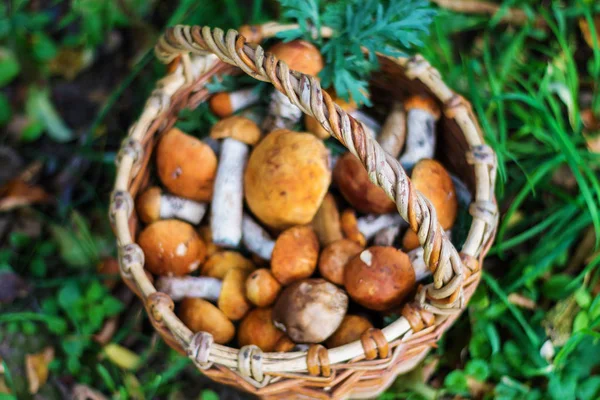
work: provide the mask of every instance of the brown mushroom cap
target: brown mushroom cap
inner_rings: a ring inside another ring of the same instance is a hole
[[[281,284],[278,282],[269,269],[262,268],[254,271],[249,275],[245,283],[246,293],[247,298],[255,305],[259,307],[267,307],[274,303],[281,289]]]
[[[251,307],[250,303],[246,297],[245,292],[245,283],[249,274],[248,270],[237,268],[233,268],[228,271],[223,279],[221,293],[218,300],[218,308],[231,320],[236,321],[244,317]]]
[[[379,214],[389,213],[395,210],[396,206],[381,188],[371,182],[365,168],[357,157],[348,152],[341,156],[338,160],[334,168],[333,175],[333,179],[340,191],[349,203],[359,212]]]
[[[331,180],[331,172],[329,168],[329,152],[321,140],[310,134],[294,132],[282,129],[271,132],[255,147],[249,158],[244,179],[245,198],[249,207],[257,218],[270,227],[277,229],[284,229],[291,226],[310,223],[318,209],[329,187]]]
[[[414,288],[416,279],[414,270],[410,262],[408,255],[392,247],[372,246],[356,256],[346,264],[344,276],[344,285],[350,297],[356,302],[364,307],[378,311],[382,311],[399,305],[402,301]]]
[[[161,190],[159,187],[154,186],[149,188],[137,197],[136,202],[136,210],[140,219],[145,223],[149,224],[156,221],[160,219],[160,212]]]
[[[215,342],[219,344],[225,344],[232,340],[235,335],[235,328],[232,322],[226,317],[224,313],[211,303],[205,300],[197,298],[184,298],[180,304],[179,308],[178,315],[182,322],[191,330],[195,333],[203,331],[211,334]]]
[[[274,246],[271,259],[271,270],[275,278],[283,285],[287,285],[297,280],[310,277],[316,268],[319,252],[319,245],[317,237],[312,228],[307,226],[297,226],[288,229],[279,235]]]
[[[226,117],[230,115],[234,112],[233,106],[231,102],[230,94],[226,92],[217,93],[210,98],[209,103],[212,112],[219,117],[222,118]]]
[[[331,193],[327,193],[312,221],[311,224],[318,238],[321,245],[324,246],[343,238],[340,223],[340,214],[334,197]]]
[[[315,76],[323,69],[324,65],[323,58],[318,48],[309,42],[302,40],[294,40],[289,42],[279,42],[269,48],[269,52],[276,56],[279,59],[283,61],[288,65],[290,69],[309,75]]]
[[[285,288],[275,304],[273,314],[273,319],[276,325],[284,328],[288,336],[296,343],[320,343],[334,333],[341,323],[348,307],[348,297],[344,291],[331,283],[323,279],[308,279],[298,281]]]
[[[435,160],[429,159],[422,159],[415,165],[411,174],[411,180],[415,189],[417,190],[431,202],[435,209],[439,223],[444,230],[448,229],[452,227],[456,219],[458,207],[458,202],[453,181],[451,177],[442,164]]]
[[[373,326],[370,321],[364,317],[356,315],[346,315],[338,329],[334,333],[326,342],[326,346],[329,348],[334,348],[359,340],[361,335],[367,330],[374,327]]]
[[[347,262],[363,250],[364,247],[349,239],[342,239],[332,243],[323,249],[319,258],[318,266],[320,274],[329,281],[338,285],[344,285],[344,270]]]
[[[236,251],[221,251],[211,255],[202,266],[201,271],[201,275],[212,277],[219,279],[224,279],[228,271],[232,269],[237,268],[248,271],[251,271],[255,269],[254,263],[250,260],[246,258]]]
[[[273,308],[257,308],[250,311],[246,317],[242,321],[238,330],[238,341],[240,346],[255,345],[265,352],[270,352],[274,350],[277,343],[284,333],[274,325],[272,316],[273,312]]]
[[[177,220],[160,220],[149,225],[139,234],[138,243],[144,252],[146,268],[153,274],[171,276],[183,276],[196,270],[206,256],[206,249],[203,242],[190,224]]]
[[[210,138],[217,139],[232,138],[249,145],[255,145],[260,140],[261,134],[261,130],[255,122],[248,118],[234,115],[218,121],[212,128],[210,132]]]
[[[420,246],[417,233],[410,229],[408,229],[405,233],[402,239],[402,246],[403,250],[408,252],[417,248]]]
[[[184,133],[178,129],[172,128],[161,139],[156,150],[156,159],[158,175],[163,184],[172,194],[200,202],[211,201],[217,165],[217,158],[214,152],[209,146],[198,139]]]

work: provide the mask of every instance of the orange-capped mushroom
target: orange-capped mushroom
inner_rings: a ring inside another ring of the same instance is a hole
[[[212,334],[215,343],[221,344],[225,344],[231,341],[235,335],[235,327],[231,321],[216,306],[205,300],[197,298],[186,298],[181,303],[178,311],[178,315],[181,320],[188,328],[194,332],[206,332]]]
[[[277,328],[273,323],[273,308],[257,308],[250,311],[242,321],[238,330],[238,342],[240,346],[255,345],[265,352],[269,352],[274,351],[276,345],[280,338],[284,336],[284,332]]]
[[[284,231],[276,240],[271,259],[271,269],[274,276],[282,285],[287,285],[297,280],[311,276],[315,269],[317,264],[319,252],[319,245],[317,237],[312,228],[305,226],[297,226]]]

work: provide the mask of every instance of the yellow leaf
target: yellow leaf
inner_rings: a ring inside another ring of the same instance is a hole
[[[54,359],[54,349],[51,347],[46,347],[42,352],[34,354],[27,354],[25,358],[25,363],[27,379],[29,384],[29,392],[32,394],[36,394],[41,387],[46,383],[49,374],[48,367],[49,363]]]
[[[136,369],[140,361],[140,357],[136,354],[130,350],[124,347],[114,343],[110,343],[104,347],[104,353],[109,360],[116,365],[124,369],[131,370]]]

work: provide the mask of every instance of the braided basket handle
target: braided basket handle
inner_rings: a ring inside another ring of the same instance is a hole
[[[182,55],[184,71],[189,64],[189,54],[204,55],[212,53],[225,63],[236,66],[255,79],[273,84],[275,88],[287,96],[291,102],[307,114],[315,118],[331,135],[337,139],[353,154],[359,158],[366,169],[372,182],[382,188],[395,203],[400,214],[418,234],[419,241],[424,250],[424,259],[433,275],[433,284],[426,286],[420,295],[427,295],[430,304],[443,308],[461,308],[463,303],[462,288],[465,277],[461,258],[439,223],[435,210],[431,203],[415,189],[399,161],[385,152],[375,140],[365,133],[361,124],[337,105],[327,92],[323,91],[317,78],[290,70],[288,66],[258,45],[246,43],[246,38],[234,30],[223,31],[217,28],[178,25],[170,28],[162,35],[155,48],[155,54],[161,62],[168,63]]]

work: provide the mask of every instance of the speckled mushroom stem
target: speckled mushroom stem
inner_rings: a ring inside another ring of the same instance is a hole
[[[359,230],[363,235],[367,241],[371,239],[380,231],[391,226],[399,226],[401,228],[408,225],[400,215],[396,213],[389,213],[391,214],[373,215],[367,215],[357,219],[357,225]]]
[[[234,248],[238,246],[242,237],[243,192],[243,175],[249,152],[249,145],[232,138],[226,138],[222,140],[220,157],[214,187],[211,209],[211,227],[213,242],[219,246]]]
[[[174,218],[183,220],[195,225],[200,223],[206,212],[207,207],[207,203],[201,203],[191,200],[167,194],[162,194],[160,200],[160,209],[159,211],[160,219],[170,219]]]
[[[244,214],[242,221],[242,241],[248,250],[265,260],[270,260],[275,243],[267,231],[261,226],[248,214]]]
[[[277,129],[293,129],[294,125],[299,122],[303,114],[303,113],[298,107],[291,103],[286,95],[278,91],[274,91],[272,94],[268,109],[269,110],[268,115],[263,122],[261,127],[264,132],[268,133]]]
[[[222,281],[218,279],[210,277],[203,277],[185,276],[183,277],[163,277],[159,278],[156,284],[157,290],[170,296],[175,301],[179,301],[186,297],[195,298],[202,298],[211,301],[217,301],[221,292],[222,286]]]
[[[436,139],[435,128],[436,121],[440,116],[440,112],[429,98],[413,98],[408,100],[406,104],[407,112],[407,133],[405,151],[399,159],[402,166],[406,169],[411,169],[419,160],[427,158],[433,158],[435,150]]]
[[[257,103],[259,100],[259,92],[253,87],[250,88],[237,90],[229,93],[225,92],[218,93],[211,98],[210,102],[211,108],[215,114],[221,117],[225,117],[231,115],[236,112]]]

